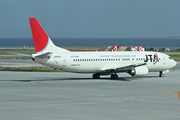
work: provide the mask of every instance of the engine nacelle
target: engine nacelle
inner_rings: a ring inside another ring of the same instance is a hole
[[[135,67],[132,71],[131,70],[129,74],[132,76],[143,76],[148,74],[149,72],[148,68],[144,66],[138,66],[140,67]]]

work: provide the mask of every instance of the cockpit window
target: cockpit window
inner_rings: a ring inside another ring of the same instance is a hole
[[[173,58],[169,57],[167,58],[171,59]]]

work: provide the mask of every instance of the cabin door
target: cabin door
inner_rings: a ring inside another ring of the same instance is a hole
[[[62,67],[65,67],[67,63],[67,60],[65,56],[63,56],[62,61]]]
[[[163,56],[163,65],[166,65],[166,58],[167,57]]]

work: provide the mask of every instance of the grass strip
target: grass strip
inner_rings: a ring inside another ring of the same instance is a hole
[[[32,54],[36,53],[34,49],[0,49],[0,55],[13,55],[10,53],[6,53],[9,52],[14,52],[19,53]]]
[[[180,61],[180,54],[170,54],[168,55],[172,57],[171,58],[175,60],[176,61]]]
[[[62,72],[62,71],[54,69],[55,68],[41,67],[24,67],[14,68],[16,67],[12,68],[10,67],[6,67],[4,68],[0,68],[0,71],[22,71],[27,72],[25,71],[30,72]]]
[[[0,59],[31,59],[31,57],[25,56],[0,56]]]

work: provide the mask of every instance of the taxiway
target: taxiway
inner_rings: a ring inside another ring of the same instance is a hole
[[[124,73],[119,75],[119,80],[113,80],[109,79],[109,76],[105,76],[100,79],[92,79],[92,74],[80,74],[61,72],[10,72],[0,71],[0,119],[5,120],[17,120],[21,119],[32,120],[32,119],[45,120],[53,119],[54,120],[58,119],[69,120],[98,120],[121,119],[131,120],[134,119],[142,120],[146,119],[161,120],[169,119],[180,120],[179,110],[180,112],[180,82],[179,78],[180,68],[180,63],[175,68],[168,73],[162,78],[158,77],[158,73],[151,73],[147,76],[141,77],[132,77]]]

